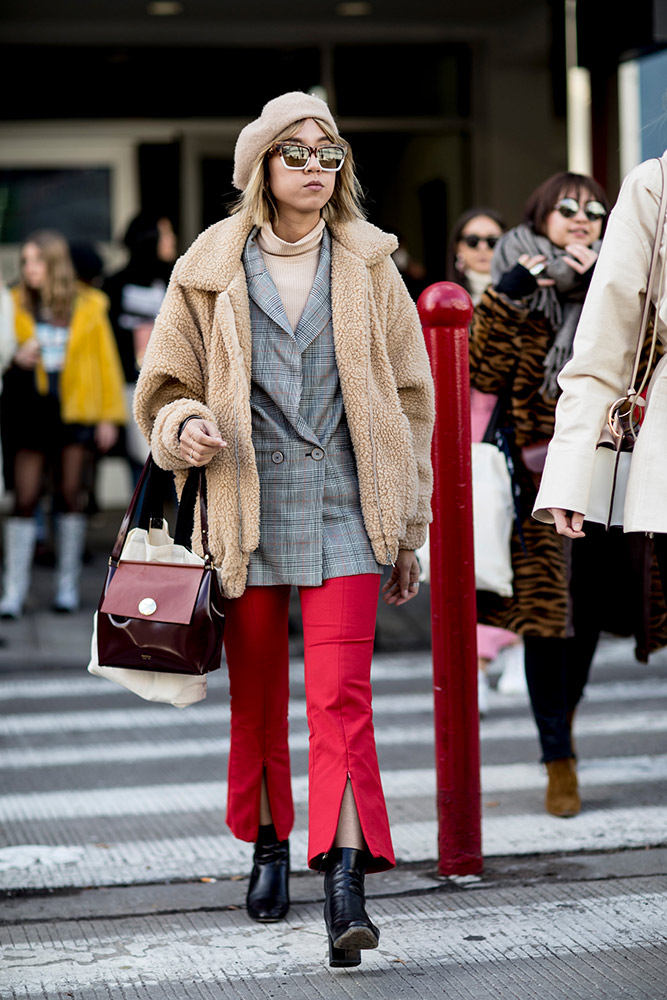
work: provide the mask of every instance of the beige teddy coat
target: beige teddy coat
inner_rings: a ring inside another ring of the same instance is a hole
[[[249,555],[259,544],[260,492],[253,444],[250,399],[251,377],[251,329],[249,303],[242,253],[253,224],[243,211],[206,229],[177,263],[149,343],[135,395],[134,414],[160,468],[175,470],[179,489],[189,465],[180,454],[178,431],[181,422],[192,413],[215,423],[227,444],[207,467],[210,545],[226,597],[239,597],[245,588]],[[363,518],[377,561],[383,564],[395,560],[399,548],[417,549],[424,541],[429,520],[432,483],[430,448],[434,416],[434,391],[418,313],[390,256],[398,241],[364,221],[329,225],[332,238],[331,292],[334,339],[342,395],[357,465]]]

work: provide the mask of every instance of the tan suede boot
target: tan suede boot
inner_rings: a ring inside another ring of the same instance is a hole
[[[576,816],[581,811],[581,802],[578,790],[576,767],[576,761],[572,758],[563,758],[547,762],[548,783],[545,796],[545,807],[547,812],[555,816],[566,818]]]

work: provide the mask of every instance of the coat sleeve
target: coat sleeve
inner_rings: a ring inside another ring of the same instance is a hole
[[[205,381],[206,362],[201,328],[202,318],[190,303],[186,289],[179,284],[177,267],[173,275],[151,335],[138,381],[134,399],[134,415],[140,429],[150,444],[154,460],[162,468],[172,470],[189,468],[187,461],[181,458],[178,431],[183,420],[192,414],[215,423],[214,415],[207,405]]]
[[[387,346],[402,409],[409,422],[412,434],[418,479],[418,495],[416,513],[407,526],[405,537],[398,540],[401,548],[416,549],[425,543],[428,523],[432,520],[431,503],[433,476],[431,457],[431,444],[435,415],[434,386],[422,329],[416,307],[405,286],[393,261],[389,259],[390,279],[387,319]]]
[[[518,304],[510,301],[492,289],[487,289],[474,312],[470,333],[470,376],[471,386],[483,393],[500,394],[514,369],[520,349],[519,331],[528,315],[528,310]]]
[[[563,391],[556,410],[556,425],[533,514],[539,520],[549,523],[554,519],[546,508],[555,507],[586,513],[596,446],[611,403],[627,393],[635,354],[643,304],[645,299],[650,258],[657,223],[659,168],[655,162],[648,161],[634,170],[625,181],[609,222],[599,257],[576,332],[572,357],[559,376],[559,383]]]

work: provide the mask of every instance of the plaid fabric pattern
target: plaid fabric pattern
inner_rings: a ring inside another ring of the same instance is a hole
[[[251,402],[254,445],[260,482],[260,545],[250,556],[248,584],[318,586],[327,578],[381,571],[372,551],[362,518],[355,459],[345,417],[334,350],[330,292],[331,238],[325,228],[316,276],[304,311],[295,331],[291,328],[281,300],[251,232],[243,256],[249,295],[252,332],[252,369]]]

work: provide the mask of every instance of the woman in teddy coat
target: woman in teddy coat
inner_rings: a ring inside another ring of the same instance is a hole
[[[249,916],[260,921],[280,920],[288,911],[288,838],[294,819],[287,734],[288,682],[288,604],[291,585],[299,587],[304,629],[306,695],[310,733],[308,866],[325,871],[325,916],[332,965],[359,965],[360,949],[377,947],[380,934],[365,911],[364,874],[392,868],[394,857],[375,748],[371,704],[370,669],[381,567],[394,567],[382,593],[386,603],[400,605],[417,595],[419,567],[413,550],[423,543],[430,518],[430,448],[434,411],[431,374],[416,310],[390,256],[398,241],[364,221],[352,157],[325,102],[296,91],[268,102],[259,118],[242,130],[235,149],[234,185],[243,192],[231,217],[207,229],[177,263],[148,347],[135,398],[135,413],[158,465],[174,471],[180,486],[190,466],[207,466],[211,546],[227,600],[225,646],[230,677],[232,713],[227,822],[236,837],[256,844],[247,900]]]

